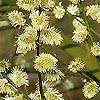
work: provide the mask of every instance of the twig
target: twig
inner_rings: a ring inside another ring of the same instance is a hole
[[[92,45],[94,41],[94,40],[91,33],[91,28],[90,28],[88,20],[86,16],[84,7],[82,3],[83,2],[80,2],[80,6],[82,10],[83,14],[83,18],[87,27],[88,30],[90,34],[89,34]],[[94,79],[96,82],[97,80],[97,82],[100,86],[100,81],[97,79],[95,79],[92,77],[86,74],[85,73],[85,76],[83,72],[79,73],[86,77],[88,78],[86,79]],[[97,35],[97,34],[93,29],[92,31]],[[96,56],[97,61],[98,63],[98,60]],[[99,67],[99,62],[98,65]],[[98,1],[99,0],[97,0],[97,1]]]
[[[13,29],[15,28],[10,25],[7,26],[1,27],[0,26],[0,31],[9,30],[9,29]]]
[[[45,100],[44,91],[43,93],[42,81],[41,74],[42,73],[38,72],[39,83],[39,87],[41,98],[43,100]],[[41,30],[37,31],[38,35],[37,44],[37,56],[39,56],[40,52],[40,43],[39,45],[40,39],[40,31]],[[41,8],[39,6],[39,11],[41,15]]]
[[[89,80],[93,80],[96,81],[97,84],[100,85],[100,82],[94,75],[84,71],[80,71],[82,72],[77,72],[79,73],[87,79]]]
[[[92,45],[94,41],[91,33],[90,27],[88,21],[88,20],[85,14],[85,10],[83,5],[81,1],[79,5],[82,10],[83,18],[89,32],[89,35],[92,43]]]
[[[94,28],[90,28],[90,30],[100,38],[100,34],[98,33],[94,30],[92,29]]]
[[[13,7],[9,6],[2,6],[4,7],[0,7],[0,12],[8,12],[16,9],[17,10],[23,11],[24,10],[20,9],[16,6],[11,6]]]
[[[42,73],[38,72],[39,83],[39,87],[41,98],[41,99],[45,100],[44,93],[43,92],[42,81],[41,74]],[[40,35],[40,31],[38,31],[38,35],[37,46],[37,55],[38,57],[40,52],[39,45],[39,41]]]
[[[98,56],[96,56],[96,57],[98,64],[99,68],[98,69],[100,73],[100,57]]]
[[[24,87],[26,95],[28,95],[27,86],[25,84]]]

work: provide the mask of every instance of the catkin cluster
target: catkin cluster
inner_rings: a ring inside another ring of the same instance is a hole
[[[62,36],[61,35],[61,31],[57,30],[54,26],[50,25],[49,21],[50,15],[49,17],[48,12],[51,11],[56,18],[59,19],[63,18],[64,14],[65,14],[65,10],[62,5],[62,2],[59,2],[58,5],[56,5],[54,0],[17,0],[16,3],[17,6],[25,12],[27,12],[24,14],[23,12],[16,10],[12,11],[9,13],[8,14],[8,18],[12,26],[22,30],[22,32],[17,38],[16,44],[17,48],[16,50],[16,54],[20,55],[21,54],[24,56],[29,52],[33,50],[37,50],[38,47],[39,49],[41,45],[48,45],[55,46],[60,45],[63,40]],[[43,87],[43,92],[46,99],[47,100],[63,100],[62,94],[60,94],[58,90],[54,89],[50,84],[55,81],[60,80],[65,75],[59,70],[57,65],[58,59],[54,56],[48,53],[42,52],[44,53],[41,53],[39,52],[34,61],[34,65],[33,66],[37,72],[46,74],[45,75],[45,79],[43,83],[42,81]],[[20,66],[16,66],[12,69],[11,73],[8,73],[8,78],[16,85],[14,86],[19,88],[24,85],[25,85],[29,86],[29,82],[28,75]],[[1,92],[1,93],[5,93],[5,91],[7,95],[3,98],[6,100],[10,99],[11,100],[24,100],[25,98],[23,94],[18,93],[18,92],[13,86],[11,90],[9,85],[9,87],[8,88],[9,83],[6,79],[2,78],[0,79],[3,82],[0,84]],[[33,100],[42,100],[40,91],[39,90],[39,84],[35,93],[30,93],[27,97]],[[5,72],[10,66],[9,62],[3,61],[1,61],[0,64],[0,72]],[[14,95],[8,95],[8,92],[12,93]],[[29,15],[26,17],[27,13]],[[4,86],[5,88],[6,86],[6,92],[5,90]]]
[[[84,7],[82,3],[86,0],[69,0],[70,2],[69,6],[65,10],[63,6],[62,7],[62,2],[57,3],[56,5],[55,0],[16,0],[16,4],[22,11],[15,10],[8,13],[8,18],[12,26],[22,30],[22,32],[17,38],[16,45],[17,49],[16,50],[16,54],[20,55],[20,54],[24,56],[31,51],[39,49],[41,46],[45,45],[56,46],[60,45],[63,41],[63,37],[61,35],[61,31],[60,31],[50,24],[49,20],[51,16],[50,17],[49,12],[52,12],[53,14],[58,20],[63,18],[65,14],[69,14],[73,16],[73,19],[72,24],[74,28],[72,39],[74,42],[78,43],[82,43],[87,42],[88,38],[91,41],[90,52],[93,56],[97,57],[100,56],[100,45],[98,41],[94,41],[94,40],[91,33],[91,29],[88,22],[88,18],[87,17],[89,16],[94,20],[100,23],[100,5],[98,4],[92,4],[94,5]],[[19,93],[19,90],[16,88],[20,88],[22,86],[29,86],[29,80],[28,75],[21,66],[11,66],[10,62],[6,60],[1,60],[0,63],[0,92],[1,94],[5,94],[3,98],[5,100],[26,100],[24,94]],[[44,74],[44,81],[41,82],[43,89],[43,94],[46,100],[64,100],[62,94],[58,93],[60,92],[52,86],[52,82],[59,80],[64,77],[64,75],[58,67],[57,62],[58,64],[58,60],[55,56],[48,53],[42,52],[43,53],[38,52],[38,54],[35,59],[34,62],[33,67],[38,73],[43,74]],[[82,91],[85,97],[90,99],[91,98],[95,96],[99,91],[99,85],[93,80],[91,80],[85,84],[82,90]],[[81,58],[77,57],[76,56],[72,62],[71,60],[69,65],[68,63],[68,68],[71,72],[76,73],[81,71],[84,70],[86,64],[85,63]],[[37,88],[34,93],[29,93],[26,97],[31,99],[32,100],[42,100],[39,86],[39,82]],[[6,73],[9,80],[3,77],[2,73]],[[11,85],[9,82],[10,79],[11,81],[14,85]],[[12,69],[9,73],[9,68]]]

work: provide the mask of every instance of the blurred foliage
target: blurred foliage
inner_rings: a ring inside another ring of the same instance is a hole
[[[16,0],[1,0],[2,2],[1,6],[12,6],[16,5],[15,2],[16,4]]]

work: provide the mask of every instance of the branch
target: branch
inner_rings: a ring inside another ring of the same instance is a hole
[[[98,33],[94,30],[92,29],[94,28],[90,28],[91,31],[100,38],[100,34]]]
[[[100,57],[98,56],[96,56],[97,61],[98,63],[99,69],[98,69],[100,73]]]
[[[39,87],[41,98],[43,100],[45,100],[44,94],[43,90],[42,83],[41,73],[39,71],[38,74],[39,83]],[[37,31],[38,33],[37,48],[37,56],[39,56],[40,51],[39,44],[40,32],[41,31]]]
[[[14,29],[14,26],[13,28],[10,24],[9,26],[0,27],[0,31],[9,30],[10,29]]]
[[[92,43],[93,45],[94,40],[92,36],[89,23],[85,13],[85,9],[82,2],[81,1],[79,5],[82,10],[82,13],[85,24],[87,27],[88,32],[89,30],[89,35]]]
[[[0,7],[0,14],[2,12],[6,13],[4,12],[8,12],[16,9],[17,10],[23,11],[24,10],[20,9],[16,6],[2,6],[4,7]]]

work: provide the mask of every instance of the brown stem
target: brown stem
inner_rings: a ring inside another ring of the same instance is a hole
[[[42,73],[38,72],[39,83],[39,87],[41,98],[42,100],[46,100],[45,99],[43,91],[42,82],[41,74]],[[39,56],[40,52],[39,44],[40,40],[39,42],[40,35],[40,31],[38,31],[38,35],[37,46],[37,56]]]

